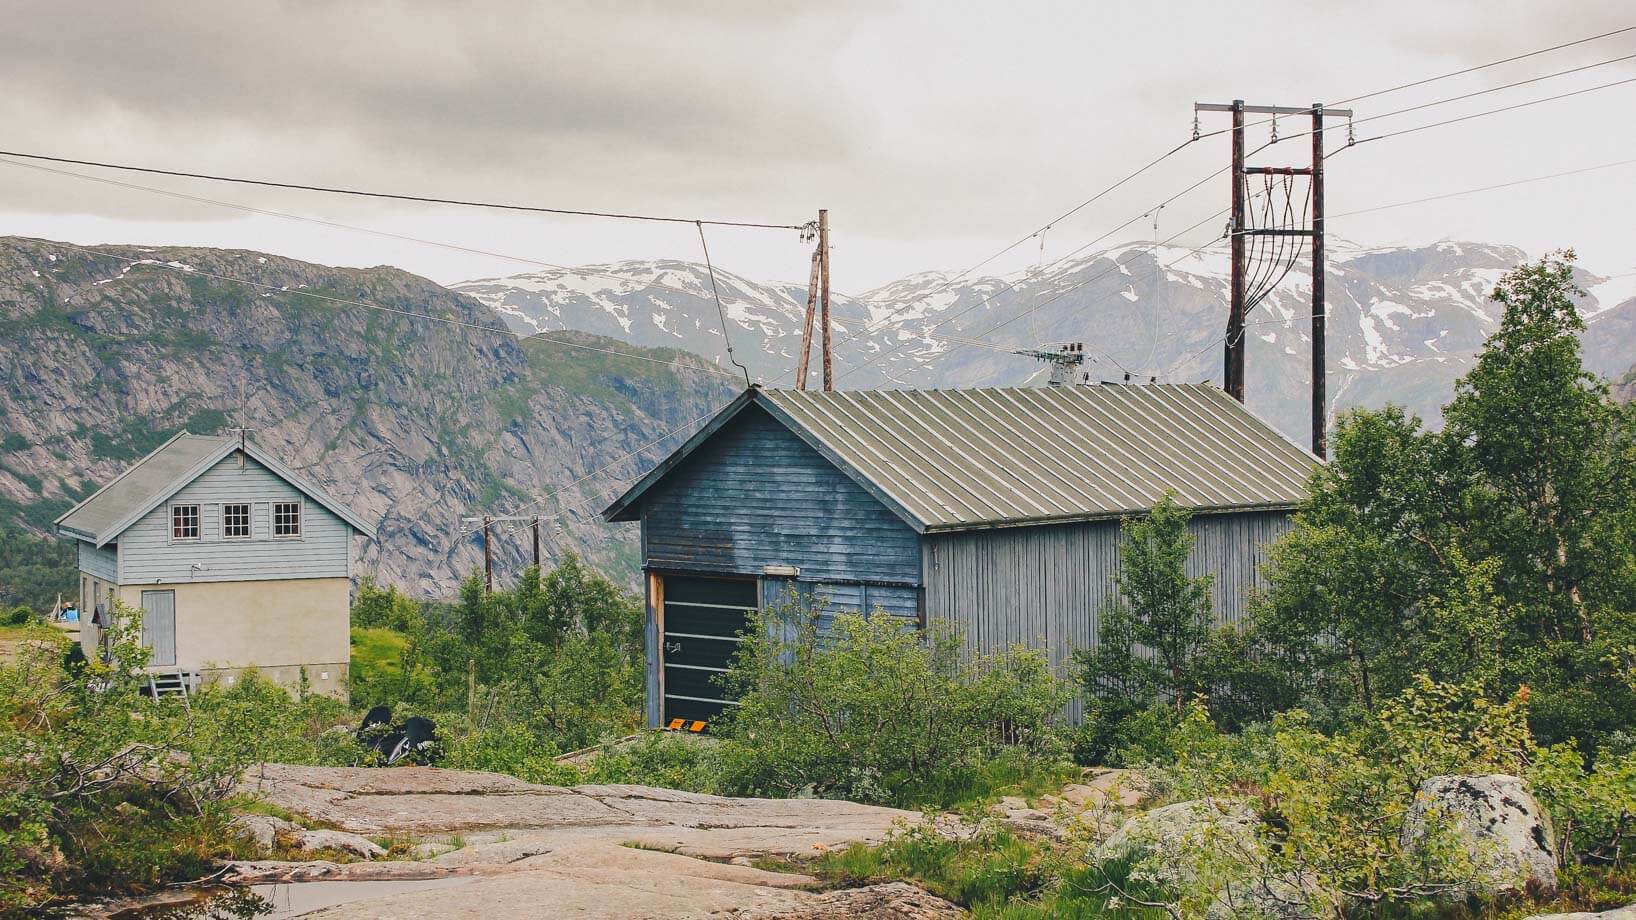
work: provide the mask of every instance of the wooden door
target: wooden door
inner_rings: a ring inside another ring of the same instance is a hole
[[[175,594],[173,590],[158,591],[142,591],[141,596],[143,615],[141,632],[142,644],[152,650],[149,666],[174,666],[176,662],[176,639]]]
[[[711,721],[735,703],[719,682],[741,642],[740,634],[747,628],[751,612],[758,608],[758,585],[755,579],[729,579],[671,575],[663,577],[663,634],[661,640],[663,707],[661,725],[676,719]]]

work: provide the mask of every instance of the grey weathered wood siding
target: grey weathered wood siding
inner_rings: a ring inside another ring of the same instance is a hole
[[[1048,650],[1053,666],[1066,668],[1073,651],[1095,645],[1100,613],[1117,591],[1119,521],[1091,522],[928,535],[925,546],[927,615],[930,619],[951,621],[960,627],[970,648],[987,653],[1019,643]],[[1246,614],[1250,593],[1259,584],[1266,545],[1290,529],[1290,514],[1282,511],[1197,515],[1189,523],[1197,541],[1187,566],[1190,575],[1214,575],[1213,602],[1219,621],[1236,622]]]
[[[249,457],[241,468],[237,455],[225,458],[123,532],[119,539],[120,581],[125,584],[147,584],[186,581],[229,581],[297,578],[348,577],[351,529],[343,520]],[[200,504],[201,540],[173,543],[170,531],[170,508],[176,504]],[[302,535],[297,538],[272,537],[272,503],[283,501],[302,501]],[[253,535],[248,539],[222,539],[222,503],[250,503]]]
[[[117,550],[115,545],[98,548],[87,541],[76,541],[78,549],[78,570],[109,583],[118,584],[118,567]]]
[[[642,513],[647,566],[657,569],[759,575],[766,565],[799,565],[802,581],[919,584],[920,554],[917,534],[891,511],[761,409],[752,407],[731,422],[645,498]]]

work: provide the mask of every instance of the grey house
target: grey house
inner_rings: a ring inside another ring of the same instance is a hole
[[[375,536],[373,527],[251,441],[181,432],[55,521],[59,533],[77,542],[83,648],[91,656],[105,638],[116,600],[142,611],[142,640],[151,649],[150,672],[172,676],[186,687],[211,678],[232,681],[237,673],[252,667],[274,680],[294,685],[304,673],[314,692],[344,693],[350,657],[349,608],[354,535]]]
[[[936,618],[958,624],[971,648],[988,652],[1020,642],[1046,649],[1054,666],[1064,668],[1073,650],[1094,644],[1099,613],[1115,589],[1120,517],[1147,512],[1169,490],[1195,512],[1192,572],[1215,576],[1214,605],[1222,621],[1240,618],[1268,543],[1285,532],[1318,460],[1222,392],[1206,384],[951,390],[799,391],[748,389],[603,512],[609,521],[639,521],[647,597],[648,723],[654,727],[678,718],[708,720],[734,704],[713,680],[727,666],[749,611],[795,596],[822,601],[828,610],[881,611],[925,623]]]

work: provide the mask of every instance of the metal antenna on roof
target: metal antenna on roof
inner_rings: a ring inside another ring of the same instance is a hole
[[[1051,375],[1048,381],[1049,386],[1057,387],[1082,382],[1089,376],[1077,370],[1085,361],[1084,346],[1082,342],[1063,343],[1057,350],[1016,349],[1012,353],[1046,362],[1051,365]]]
[[[237,433],[239,441],[238,462],[241,469],[245,466],[245,452],[247,444],[247,434],[258,429],[247,427],[232,427],[227,430],[231,433]]]

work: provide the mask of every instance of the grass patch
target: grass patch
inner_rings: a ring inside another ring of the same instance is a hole
[[[404,634],[386,627],[352,627],[351,632],[351,652],[350,669],[354,679],[362,683],[381,681],[398,681],[402,679],[402,665],[404,652],[408,648],[409,640]]]

